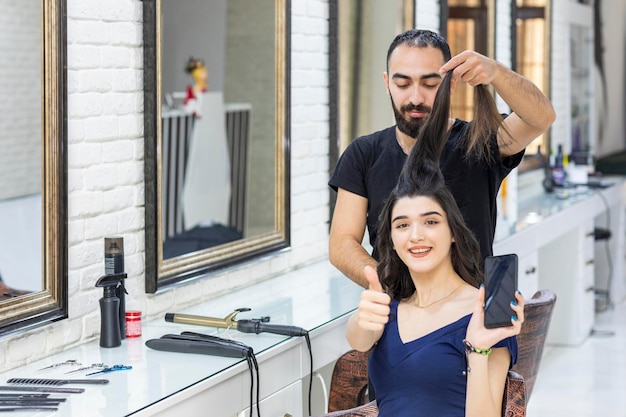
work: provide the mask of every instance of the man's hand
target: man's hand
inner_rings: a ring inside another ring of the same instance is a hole
[[[512,111],[504,120],[501,127],[498,131],[497,139],[501,157],[511,156],[521,151],[533,140],[547,130],[556,118],[556,114],[550,102],[540,89],[527,78],[515,72],[494,60],[473,51],[465,51],[453,57],[439,69],[440,74],[444,74],[449,71],[453,71],[453,83],[460,78],[464,82],[474,87],[481,84],[486,85],[491,85]]]
[[[442,76],[449,71],[453,70],[453,79],[460,79],[473,87],[481,84],[486,85],[490,84],[493,80],[498,72],[499,66],[497,62],[474,51],[467,50],[453,57],[440,68],[439,72]]]

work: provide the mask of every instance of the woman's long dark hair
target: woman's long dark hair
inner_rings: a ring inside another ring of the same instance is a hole
[[[400,198],[422,196],[434,199],[442,208],[446,214],[454,241],[451,248],[451,259],[454,270],[467,282],[476,287],[483,281],[482,274],[479,245],[472,233],[466,225],[454,198],[447,187],[442,173],[439,167],[439,160],[448,135],[448,126],[450,103],[450,86],[452,70],[445,76],[437,92],[432,112],[420,132],[403,168],[396,186],[388,198],[379,218],[377,248],[380,259],[378,266],[378,274],[382,285],[393,298],[402,299],[409,297],[416,291],[407,267],[394,250],[391,238],[391,217],[393,209]]]
[[[496,106],[494,98],[488,87],[482,84],[474,87],[474,118],[469,124],[469,133],[464,144],[467,149],[466,157],[475,157],[480,160],[484,160],[491,163],[496,156],[493,154],[492,141],[497,134],[499,128],[504,130],[504,134],[510,134],[502,123],[503,119]]]

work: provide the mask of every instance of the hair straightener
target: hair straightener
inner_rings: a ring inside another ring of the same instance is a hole
[[[245,358],[254,353],[253,349],[245,344],[232,340],[224,339],[220,337],[191,332],[184,332],[179,335],[175,334],[167,334],[158,339],[151,339],[146,342],[146,346],[156,350],[184,353],[191,353],[236,358]]]

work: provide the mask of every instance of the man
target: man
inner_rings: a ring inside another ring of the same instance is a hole
[[[377,262],[361,244],[367,226],[371,245],[375,247],[376,232],[379,214],[386,199],[396,183],[404,162],[432,108],[435,95],[445,73],[452,70],[454,76],[450,94],[459,80],[473,86],[490,84],[511,109],[512,113],[507,116],[492,139],[495,158],[489,159],[476,157],[467,149],[468,122],[451,119],[449,125],[450,135],[441,156],[440,165],[447,184],[455,198],[467,224],[478,240],[483,258],[492,254],[496,217],[496,198],[501,182],[522,159],[525,147],[551,125],[556,117],[550,102],[532,82],[491,59],[472,51],[465,51],[452,58],[447,42],[434,32],[414,29],[397,36],[389,47],[384,82],[391,100],[396,122],[395,126],[355,139],[341,157],[329,182],[330,186],[338,192],[330,233],[329,251],[331,263],[356,283],[366,288],[368,284],[364,274],[364,265],[376,266]]]

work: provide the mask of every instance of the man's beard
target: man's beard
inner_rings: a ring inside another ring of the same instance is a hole
[[[420,105],[416,106],[412,104],[405,105],[398,110],[391,96],[390,97],[392,106],[397,127],[403,133],[413,138],[417,138],[422,126],[426,123],[426,117],[420,118],[412,118],[408,116],[408,121],[403,115],[410,111],[415,110],[430,114],[432,110],[430,106]]]

